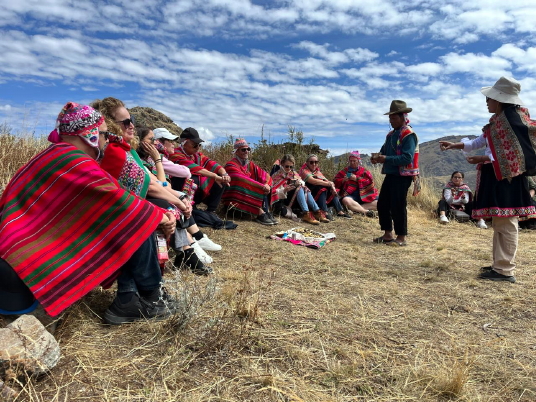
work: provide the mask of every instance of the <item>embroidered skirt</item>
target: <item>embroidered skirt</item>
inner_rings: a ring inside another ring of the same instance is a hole
[[[492,164],[485,164],[480,167],[478,188],[474,202],[474,207],[471,215],[475,219],[495,217],[502,217],[525,216],[536,213],[536,209],[532,204],[528,186],[528,182],[526,176],[516,176],[510,182],[506,179],[498,181],[493,170]]]

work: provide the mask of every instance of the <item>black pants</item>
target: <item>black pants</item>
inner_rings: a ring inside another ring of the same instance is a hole
[[[446,215],[449,216],[452,209],[451,209],[449,204],[447,203],[445,199],[441,199],[438,203],[438,207],[437,212],[439,216],[442,211],[446,212]],[[472,201],[469,201],[465,206],[463,210],[470,217],[471,217],[472,209]]]
[[[403,236],[407,235],[407,193],[413,179],[413,176],[402,176],[387,174],[383,182],[380,192],[377,207],[381,229],[385,231],[392,231],[394,226],[395,233],[399,236]]]
[[[204,192],[199,189],[195,192],[194,197],[194,201],[197,205],[202,202],[206,204],[208,212],[215,212],[219,205],[224,188],[223,186],[221,187],[216,183],[214,183],[211,188],[208,195],[204,198]],[[185,178],[171,178],[172,188],[176,190],[181,191],[183,187],[185,182]],[[197,185],[200,185],[200,175],[192,175],[192,178]]]
[[[35,299],[31,291],[19,277],[12,267],[4,260],[0,258],[0,309],[9,312],[15,312],[27,309],[34,303]]]

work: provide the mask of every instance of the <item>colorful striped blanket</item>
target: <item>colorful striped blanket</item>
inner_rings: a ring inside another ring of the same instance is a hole
[[[313,178],[324,181],[329,181],[323,174],[318,167],[314,171],[310,170],[305,162],[301,167],[299,171],[300,176],[306,184],[308,188],[310,188],[314,199],[317,201],[323,192],[327,192],[326,203],[329,204],[337,194],[332,191],[330,187],[322,186],[318,185],[314,185],[307,183],[307,180],[312,177]]]
[[[221,200],[224,205],[232,206],[237,209],[244,212],[250,213],[256,216],[259,212],[259,208],[262,208],[263,199],[265,195],[262,187],[266,184],[271,185],[272,179],[269,174],[251,161],[250,161],[243,167],[238,159],[234,158],[225,164],[225,169],[231,178],[230,185],[224,192]]]
[[[0,257],[7,261],[29,288],[48,314],[56,316],[116,272],[155,230],[162,218],[162,210],[120,188],[115,180],[86,154],[69,144],[59,143],[51,146],[36,156],[16,173],[6,188],[0,200]]]
[[[362,166],[359,166],[356,171],[352,172],[348,167],[338,172],[334,179],[335,186],[340,190],[341,197],[352,194],[354,191],[359,190],[360,196],[363,203],[369,203],[375,201],[378,195],[378,191],[375,187],[372,175],[369,171]],[[352,180],[343,180],[347,177],[348,173],[354,174],[357,178],[357,182]]]
[[[215,180],[198,174],[201,169],[205,169],[213,173],[217,173],[221,169],[221,165],[199,152],[198,152],[193,155],[188,155],[182,147],[176,147],[174,153],[168,158],[173,162],[188,167],[192,175],[199,175],[199,183],[198,190],[204,192],[204,196],[208,196],[210,190],[215,183]]]

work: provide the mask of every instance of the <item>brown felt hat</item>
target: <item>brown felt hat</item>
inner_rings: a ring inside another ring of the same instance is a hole
[[[399,113],[410,113],[412,110],[412,108],[408,108],[405,101],[400,100],[393,100],[391,103],[390,107],[390,111],[386,113],[383,114],[385,115],[389,115]]]

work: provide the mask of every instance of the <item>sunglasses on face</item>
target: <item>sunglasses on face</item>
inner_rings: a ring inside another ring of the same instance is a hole
[[[108,131],[99,131],[99,134],[104,136],[106,140],[108,140],[110,135],[114,134]]]
[[[320,162],[316,161],[309,161],[310,164],[317,164]]]
[[[195,149],[199,148],[201,145],[201,143],[198,143],[190,142],[191,146]]]
[[[125,127],[130,127],[131,123],[133,125],[135,125],[135,120],[133,116],[130,116],[132,117],[120,121],[116,121],[116,123],[120,123],[121,124]]]
[[[250,152],[251,150],[251,148],[240,148],[239,151],[242,152]]]
[[[152,143],[156,142],[156,138],[152,137],[154,138],[148,138],[144,139],[148,142],[151,142]]]
[[[284,167],[285,169],[289,169],[290,168],[291,169],[295,166],[293,165],[285,165]]]

